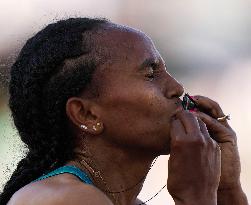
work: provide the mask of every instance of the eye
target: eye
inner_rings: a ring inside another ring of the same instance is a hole
[[[147,72],[145,76],[145,78],[146,76],[148,80],[152,81],[156,76],[158,70],[156,69],[158,68],[157,64],[154,63],[150,65],[146,68],[147,71],[145,72]]]
[[[147,74],[144,76],[151,80],[155,79],[154,78],[154,70],[150,67],[149,69],[148,67]]]

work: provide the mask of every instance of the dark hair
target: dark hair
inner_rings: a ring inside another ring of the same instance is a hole
[[[96,45],[92,43],[92,35],[101,28],[101,25],[110,22],[104,19],[78,18],[72,18],[59,21],[46,27],[26,42],[11,70],[11,78],[9,86],[9,91],[10,95],[9,104],[15,125],[23,142],[27,145],[28,151],[27,155],[19,162],[16,169],[9,180],[6,184],[3,191],[0,196],[0,205],[6,204],[14,193],[19,189],[43,174],[64,164],[67,160],[72,159],[73,155],[74,141],[73,137],[69,130],[68,121],[65,110],[66,101],[69,97],[79,95],[84,88],[91,82],[92,76],[98,63],[93,51]],[[74,65],[70,66],[67,62],[68,60],[73,61]]]

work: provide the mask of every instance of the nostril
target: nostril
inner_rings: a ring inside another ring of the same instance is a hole
[[[172,92],[172,97],[174,97],[178,98],[182,96],[184,92],[184,89],[182,85],[178,83],[177,85],[176,83],[176,87],[175,85]]]

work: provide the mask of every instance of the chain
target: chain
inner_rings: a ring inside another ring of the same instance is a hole
[[[167,185],[165,184],[156,194],[146,201],[139,204],[137,205],[141,205],[145,204],[151,200],[159,194]]]
[[[95,176],[95,178],[100,178],[103,183],[104,184],[106,188],[105,192],[109,194],[113,198],[115,202],[117,202],[117,198],[114,195],[114,194],[118,194],[129,191],[130,190],[134,188],[139,184],[145,179],[147,174],[151,169],[155,163],[157,159],[157,156],[152,163],[146,174],[135,184],[125,189],[118,191],[110,191],[106,182],[102,176],[100,172],[101,171],[96,171],[84,160],[83,159],[78,162],[83,165],[84,165],[85,168]],[[147,202],[151,200],[159,194],[166,186],[165,184],[156,194],[146,201],[139,204],[137,205],[142,205],[147,203]]]
[[[78,162],[82,165],[84,165],[85,168],[91,173],[95,176],[95,182],[96,180],[96,179],[100,178],[105,187],[105,190],[103,190],[107,193],[109,193],[109,194],[113,199],[116,203],[117,202],[117,198],[115,197],[114,193],[110,193],[109,187],[108,186],[106,182],[101,175],[100,171],[96,171],[83,159]]]
[[[145,179],[147,174],[151,169],[155,163],[157,159],[157,156],[152,163],[149,169],[148,168],[148,172],[135,184],[123,190],[119,191],[114,191],[110,193],[121,193],[126,192],[134,188],[135,187]]]

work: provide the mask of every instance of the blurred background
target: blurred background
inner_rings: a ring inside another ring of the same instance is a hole
[[[115,22],[137,28],[148,34],[153,40],[166,62],[169,72],[184,85],[186,91],[192,95],[198,94],[205,95],[219,102],[226,114],[230,113],[232,118],[230,122],[237,134],[242,166],[241,178],[243,189],[251,202],[251,151],[250,147],[251,139],[251,91],[251,2],[247,0],[190,0],[182,1],[160,0],[156,1],[136,0],[70,0],[0,0],[0,26],[1,30],[0,35],[0,190],[8,178],[25,151],[24,145],[20,142],[12,121],[7,104],[8,96],[7,88],[9,77],[9,68],[25,41],[49,23],[64,18],[81,16],[100,17],[105,17]],[[160,156],[148,176],[139,198],[144,201],[153,196],[166,182],[168,156]],[[165,188],[160,194],[147,203],[152,205],[175,204]]]

